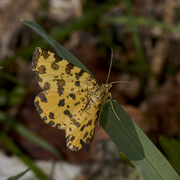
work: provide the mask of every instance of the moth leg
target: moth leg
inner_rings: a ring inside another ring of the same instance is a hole
[[[107,102],[108,102],[107,98],[110,97],[112,99],[111,93],[108,93],[105,97],[101,103],[99,112],[98,123],[99,125],[100,119],[100,115],[102,111],[103,107],[103,105]]]
[[[98,119],[98,125],[100,121],[100,116],[103,109],[103,105],[107,102],[106,100],[108,96],[101,102],[100,107]]]
[[[121,120],[118,116],[116,112],[115,111],[114,107],[112,103],[112,101],[116,102],[116,100],[114,100],[113,101],[112,96],[110,92],[107,96],[107,98],[109,97],[108,101],[107,99],[106,101],[106,102],[110,102],[111,106],[111,108],[113,112],[118,119],[119,120]]]
[[[98,124],[99,126],[101,112],[102,112],[103,104],[101,102],[101,104],[98,117]]]

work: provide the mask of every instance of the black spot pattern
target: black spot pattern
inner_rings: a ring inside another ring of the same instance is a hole
[[[82,75],[83,75],[84,71],[81,69],[79,73],[75,73],[75,77],[78,81],[79,79]]]
[[[63,100],[59,100],[58,106],[60,107],[61,105],[63,107],[65,104],[65,99],[61,99]]]
[[[42,55],[44,58],[45,59],[49,59],[47,58],[51,55],[49,53],[46,49],[42,48],[41,47]]]
[[[35,48],[34,52],[33,53],[32,64],[32,68],[33,70],[36,69],[37,65],[39,61],[40,55],[40,53],[38,49],[39,48]]]
[[[62,124],[56,124],[56,126],[55,127],[59,129],[60,129],[61,125]]]
[[[75,136],[72,136],[70,139],[71,143],[75,138]]]
[[[76,81],[75,84],[75,86],[80,86],[80,81]]]
[[[70,63],[66,65],[66,69],[65,70],[68,75],[72,76],[71,70],[74,68],[74,65]]]
[[[85,125],[83,125],[80,130],[81,131],[83,131],[85,127]]]
[[[71,94],[68,95],[74,100],[76,97],[72,92]]]
[[[51,68],[56,71],[59,69],[59,65],[58,65],[54,62],[51,64]]]
[[[42,92],[38,94],[37,97],[39,97],[41,100],[41,102],[47,103],[47,99],[44,92]]]
[[[56,119],[54,117],[54,113],[50,112],[49,115],[50,120],[51,119]]]
[[[46,67],[43,65],[42,65],[38,67],[38,70],[39,74],[45,74],[46,72]]]
[[[41,118],[43,119],[41,120],[46,121],[47,119],[47,117],[45,116]]]
[[[40,115],[41,113],[42,115],[43,111],[39,105],[39,101],[35,101],[34,104],[36,108],[36,109]]]
[[[70,118],[72,118],[72,115],[69,110],[65,110],[64,113],[66,115]]]
[[[63,60],[64,59],[54,54],[55,61],[53,62],[57,63]]]
[[[78,102],[73,105],[76,106],[81,103],[79,102]]]
[[[55,123],[52,121],[50,121],[49,120],[48,125],[53,126]]]
[[[49,90],[50,89],[50,85],[47,81],[44,85],[43,89],[45,90]]]
[[[80,123],[78,122],[74,119],[72,120],[73,124],[74,125],[78,127],[80,127]]]
[[[64,80],[62,79],[58,80],[57,79],[57,84],[58,88],[57,91],[59,94],[60,97],[63,93],[64,89],[63,87],[66,85],[64,84],[66,84]]]

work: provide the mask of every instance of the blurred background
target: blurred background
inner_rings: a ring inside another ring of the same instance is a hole
[[[120,80],[134,83],[134,85],[122,84],[115,84],[111,90],[113,97],[147,135],[158,148],[162,151],[159,141],[160,135],[180,141],[180,1],[176,0],[101,0],[31,0],[27,1],[21,0],[0,0],[0,7],[0,130],[0,179],[4,179],[17,174],[25,170],[35,162],[51,178],[57,176],[65,179],[79,179],[83,180],[90,179],[126,179],[134,170],[118,157],[119,151],[99,124],[97,125],[94,139],[91,143],[83,146],[82,150],[76,153],[66,148],[64,131],[50,127],[42,121],[34,106],[34,98],[41,90],[33,76],[31,64],[32,54],[35,47],[42,47],[54,52],[53,48],[35,32],[23,23],[22,18],[38,23],[55,40],[77,57],[91,72],[100,84],[106,82],[111,56],[111,46],[113,50],[113,64],[109,82]],[[38,168],[22,177],[26,179],[46,179],[42,172]],[[143,179],[138,174],[137,179]]]

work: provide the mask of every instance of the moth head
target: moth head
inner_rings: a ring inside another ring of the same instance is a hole
[[[103,85],[108,92],[112,86],[111,82],[110,84],[103,84]]]

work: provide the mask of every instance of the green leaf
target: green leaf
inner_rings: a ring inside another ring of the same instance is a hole
[[[28,171],[32,169],[32,167],[31,167],[26,170],[20,173],[15,176],[9,178],[6,180],[17,180],[21,177],[25,175]]]
[[[172,167],[159,151],[153,144],[136,124],[129,116],[117,103],[113,102],[114,108],[118,116],[121,120],[116,117],[108,103],[104,104],[103,111],[100,117],[100,124],[112,140],[123,152],[129,159],[134,165],[144,178],[148,180],[150,179],[163,180],[177,179],[176,180],[180,179],[178,175]],[[73,57],[71,53],[67,51],[64,52],[64,49],[59,46],[58,53],[63,52],[66,53],[66,60],[72,58],[71,61],[74,61],[73,64],[78,66],[77,59]],[[30,27],[33,28],[37,27],[32,21]],[[39,29],[38,32],[40,34],[45,32]],[[52,44],[52,40],[48,37],[49,43]],[[26,24],[30,23],[26,20]]]
[[[180,143],[177,141],[173,139],[171,139],[171,140],[163,136],[159,136],[159,141],[161,146],[163,150],[167,156],[169,161],[174,168],[177,172],[179,175],[180,173]]]
[[[144,178],[145,179],[157,179],[155,180],[164,179],[180,179],[178,175],[156,147],[153,144],[142,131],[122,108],[116,103],[114,103],[115,110],[118,116],[120,117],[121,121],[118,120],[112,111],[110,111],[108,105],[105,106],[102,114],[100,123],[112,140],[123,152],[129,159],[134,165]]]

